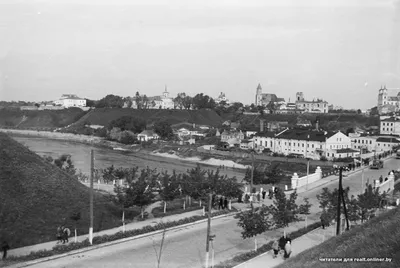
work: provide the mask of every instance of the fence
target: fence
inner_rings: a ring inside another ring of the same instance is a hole
[[[294,173],[293,178],[292,176],[291,181],[292,189],[296,189],[319,180],[322,179],[322,171],[320,167],[318,166],[314,174],[310,174],[299,178],[297,173]]]

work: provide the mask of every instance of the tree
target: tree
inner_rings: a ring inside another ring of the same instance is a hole
[[[86,106],[89,107],[95,107],[96,105],[96,101],[85,98],[86,102]]]
[[[164,213],[166,213],[166,205],[167,201],[171,201],[175,199],[176,197],[180,195],[179,187],[181,179],[181,174],[178,175],[174,170],[173,174],[170,176],[167,172],[167,171],[162,174],[161,174],[159,182],[159,193],[161,198],[164,202]]]
[[[131,98],[130,97],[126,97],[125,99],[124,97],[124,102],[126,103],[126,107],[129,108],[131,108],[133,104],[133,102]]]
[[[143,131],[146,127],[146,121],[142,118],[137,117],[133,116],[123,116],[119,118],[114,120],[109,123],[108,128],[110,130],[114,128],[118,128],[122,130],[123,131],[127,131],[125,130],[131,131],[135,133],[139,133]]]
[[[147,109],[149,105],[149,100],[147,96],[145,95],[147,94],[145,94],[142,99],[142,102],[144,109]]]
[[[77,212],[73,213],[70,217],[70,219],[74,221],[75,223],[74,229],[75,237],[75,244],[77,241],[77,223],[81,218],[81,212]]]
[[[128,185],[124,190],[126,203],[128,206],[133,205],[140,207],[141,211],[141,217],[144,218],[144,208],[152,202],[155,195],[152,193],[152,189],[155,185],[156,179],[158,175],[155,170],[152,170],[148,168],[146,169],[142,169],[140,174],[137,180],[128,180]]]
[[[142,98],[139,93],[138,90],[135,95],[135,100],[137,108],[137,109],[141,109],[142,107]]]
[[[304,215],[305,215],[306,225],[307,227],[307,217],[310,213],[310,209],[312,205],[312,204],[309,203],[309,199],[308,198],[305,198],[303,199],[304,203],[299,206],[298,213]]]
[[[54,164],[58,167],[63,170],[69,174],[73,176],[76,174],[76,169],[73,164],[71,157],[71,155],[63,154],[58,158],[54,160]]]
[[[173,136],[173,131],[170,124],[166,121],[159,121],[154,124],[154,131],[163,139],[170,140]]]
[[[155,241],[153,239],[153,248],[156,254],[157,260],[157,268],[160,268],[162,254],[164,249],[165,237],[165,235],[167,230],[167,226],[162,222],[159,223],[159,225],[164,228],[163,229],[162,235],[159,248],[159,251],[157,251],[157,249]]]
[[[202,109],[207,108],[214,109],[216,105],[214,100],[210,97],[207,95],[203,95],[203,93],[199,93],[201,94],[197,94],[193,99],[193,105],[195,109]]]
[[[378,188],[373,188],[371,184],[369,184],[365,190],[363,194],[358,195],[358,206],[360,210],[359,214],[360,214],[362,223],[365,219],[367,219],[371,210],[375,209],[379,207],[381,202],[383,199],[383,195],[380,194]]]
[[[112,181],[116,179],[117,177],[116,173],[119,174],[121,174],[121,173],[117,172],[117,171],[114,167],[114,165],[111,165],[111,166],[101,171],[102,173],[103,180],[107,183]],[[122,172],[122,177],[123,177],[124,174]]]
[[[185,96],[182,100],[183,107],[188,110],[192,107],[192,97],[188,96]]]
[[[122,98],[122,97],[110,94],[98,101],[95,106],[97,108],[122,108],[124,105],[124,98]]]
[[[270,211],[272,215],[275,226],[279,228],[283,227],[287,227],[290,222],[298,221],[297,213],[298,215],[298,207],[295,202],[297,198],[297,194],[296,191],[290,194],[289,200],[287,199],[285,193],[279,188],[277,188],[277,192],[275,193],[274,198],[273,205],[270,205]]]
[[[243,239],[254,237],[267,231],[271,228],[272,224],[270,220],[269,221],[269,216],[271,212],[269,207],[263,206],[253,210],[243,211],[234,216],[238,221],[237,225],[243,229],[241,233]],[[257,251],[257,242],[255,238],[255,248]]]

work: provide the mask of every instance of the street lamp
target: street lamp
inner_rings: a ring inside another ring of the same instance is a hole
[[[310,136],[309,134],[308,134],[306,142],[306,151],[307,167],[307,173],[306,186],[306,190],[308,190],[308,185],[309,169],[309,160],[311,160],[307,157],[308,143]]]

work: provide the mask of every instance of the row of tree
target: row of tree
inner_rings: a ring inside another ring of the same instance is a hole
[[[117,168],[111,166],[101,171],[103,179],[106,181],[121,180],[125,182],[124,186],[116,184],[115,189],[116,197],[115,201],[124,209],[134,206],[140,207],[143,215],[144,208],[153,202],[157,194],[164,202],[171,201],[179,197],[187,196],[199,201],[206,202],[209,193],[216,195],[222,195],[228,198],[237,197],[242,194],[242,184],[237,182],[235,177],[230,178],[220,174],[218,169],[216,172],[202,169],[199,165],[197,167],[189,170],[185,173],[179,174],[174,171],[171,175],[166,171],[161,173],[156,169],[145,168],[140,171],[138,167],[128,168]]]

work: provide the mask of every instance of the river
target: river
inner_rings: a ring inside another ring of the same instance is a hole
[[[68,154],[72,156],[72,161],[76,168],[86,174],[89,174],[90,168],[90,152],[93,148],[95,161],[94,162],[95,169],[102,169],[113,165],[116,167],[130,167],[137,166],[141,168],[151,167],[161,171],[167,170],[170,174],[174,170],[178,173],[183,173],[196,166],[195,162],[184,161],[177,159],[152,155],[140,152],[136,153],[118,151],[96,147],[76,142],[70,141],[55,140],[41,137],[23,137],[10,135],[13,139],[26,146],[32,151],[41,156],[47,155],[56,158],[64,154]],[[240,182],[244,176],[245,170],[241,170],[228,168],[219,172],[230,177],[236,176]],[[203,169],[214,170],[218,168],[214,166],[202,165]]]

